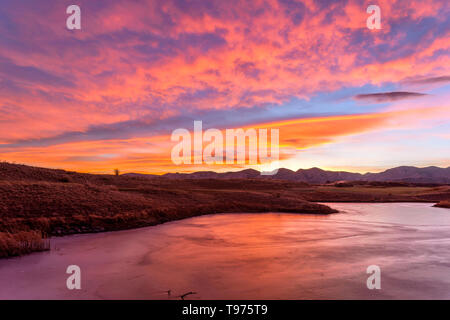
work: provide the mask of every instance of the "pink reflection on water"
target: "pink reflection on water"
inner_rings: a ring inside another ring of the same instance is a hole
[[[190,291],[198,292],[189,299],[310,299],[385,298],[389,299],[434,298],[450,298],[450,215],[447,209],[432,208],[429,204],[330,204],[343,212],[335,215],[325,216],[268,213],[264,214],[229,214],[205,216],[169,223],[154,227],[110,233],[67,237],[53,240],[55,250],[14,259],[0,261],[0,298],[168,299]],[[65,287],[65,268],[70,264],[77,264],[83,269],[82,291],[68,291]],[[372,291],[366,288],[366,267],[372,264],[380,265],[382,273],[382,290]],[[166,291],[171,290],[171,297]]]

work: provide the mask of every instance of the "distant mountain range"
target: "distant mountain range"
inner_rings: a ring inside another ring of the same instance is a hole
[[[377,173],[368,173],[364,174],[341,171],[329,171],[318,168],[302,169],[295,171],[283,168],[279,169],[276,175],[261,175],[259,171],[252,169],[246,169],[241,171],[220,173],[209,171],[202,171],[191,173],[168,173],[161,176],[171,179],[243,179],[247,178],[256,179],[276,179],[305,182],[310,183],[329,183],[339,181],[380,181],[385,182],[389,181],[396,182],[421,183],[429,183],[450,184],[450,167],[446,168],[442,168],[433,166],[421,168],[410,166],[400,166]],[[155,175],[151,175],[132,173],[127,173],[128,176],[156,177]]]

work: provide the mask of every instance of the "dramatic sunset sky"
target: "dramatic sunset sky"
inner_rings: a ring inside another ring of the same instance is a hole
[[[178,128],[193,130],[193,120],[202,120],[204,128],[270,127],[280,129],[281,166],[295,170],[314,166],[334,170],[373,172],[400,165],[431,166],[450,166],[450,1],[383,0],[365,1],[281,0],[247,1],[219,0],[143,0],[139,1],[91,0],[87,1],[1,0],[0,5],[0,160],[39,166],[87,172],[111,173],[115,167],[125,172],[161,173],[190,171],[203,169],[223,171],[231,167],[175,166],[170,157],[172,131]],[[81,6],[81,30],[66,30],[66,7],[72,4]],[[381,7],[381,31],[366,28],[367,8],[371,3]]]

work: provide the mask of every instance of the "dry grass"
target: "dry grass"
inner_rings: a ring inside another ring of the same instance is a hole
[[[177,180],[158,177],[153,178],[106,175],[94,175],[2,163],[0,163],[0,257],[10,256],[48,249],[48,244],[41,235],[46,234],[50,236],[119,230],[147,226],[183,218],[215,213],[252,212],[281,212],[327,214],[337,212],[326,206],[313,202],[368,202],[423,201],[436,202],[450,199],[450,186],[432,187],[379,186],[355,185],[351,187],[313,186],[293,181],[252,179],[231,179],[227,180],[207,179],[189,179]]]
[[[302,192],[302,196],[308,201],[321,202],[436,202],[450,198],[450,186],[444,185],[436,187],[410,186],[409,187],[403,186],[394,187],[388,186],[355,185],[354,187],[316,186]]]
[[[14,233],[0,232],[0,258],[16,256],[38,251],[45,251],[50,249],[50,245],[49,241],[42,237],[42,234],[38,231],[19,231],[21,232]]]
[[[450,201],[441,201],[433,206],[436,206],[434,207],[446,208],[450,208]]]
[[[14,165],[2,163],[0,167],[0,231],[2,235],[2,244],[0,248],[0,258],[43,249],[38,234],[59,235],[120,230],[147,226],[174,220],[206,214],[232,212],[265,212],[270,211],[326,214],[336,212],[327,206],[308,202],[294,194],[283,193],[274,194],[274,189],[284,188],[281,183],[275,188],[276,182],[265,183],[248,181],[247,184],[236,181],[224,183],[209,181],[180,181],[107,175],[92,175]],[[27,241],[25,235],[29,237]]]

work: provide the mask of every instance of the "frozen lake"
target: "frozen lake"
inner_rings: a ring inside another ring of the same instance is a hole
[[[268,213],[260,214],[221,214],[197,217],[139,229],[97,234],[78,235],[51,239],[52,251],[0,261],[0,299],[180,299],[176,297],[191,291],[197,292],[186,299],[446,299],[450,299],[450,210],[422,203],[393,203],[385,204],[363,203],[329,203],[341,212],[330,216]],[[66,286],[66,269],[68,265],[78,265],[81,269],[82,290],[68,290]],[[381,269],[381,290],[369,290],[366,285],[367,276],[366,269],[369,265],[378,265]]]

